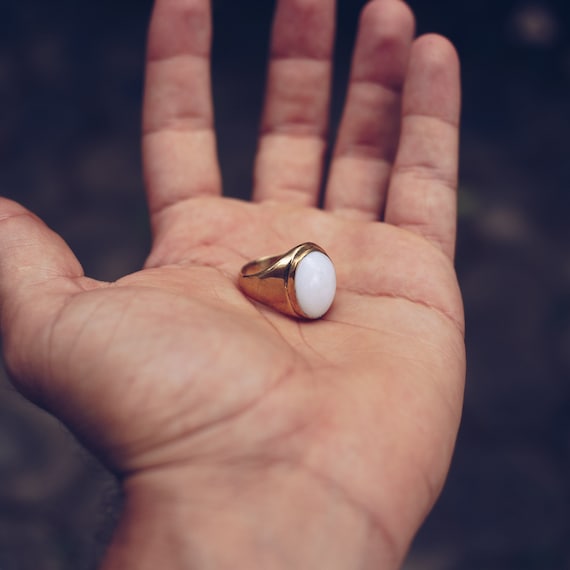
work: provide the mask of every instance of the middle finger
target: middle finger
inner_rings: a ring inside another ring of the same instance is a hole
[[[335,0],[279,0],[277,7],[273,29],[266,98],[254,175],[254,199],[287,202],[305,205],[315,205],[318,199],[327,135],[335,19]]]

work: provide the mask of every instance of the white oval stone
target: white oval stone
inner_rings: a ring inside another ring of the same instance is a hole
[[[295,273],[295,292],[298,305],[307,317],[314,319],[320,318],[328,311],[334,299],[336,291],[336,275],[334,267],[329,257],[318,251],[313,251],[305,256],[299,263]]]

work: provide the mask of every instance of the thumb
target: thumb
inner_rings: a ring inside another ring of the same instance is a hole
[[[49,330],[59,312],[72,296],[82,289],[80,279],[83,275],[82,267],[70,249],[61,237],[51,230],[37,217],[18,203],[0,197],[0,326],[6,363],[11,374],[18,382],[18,388],[30,395],[34,376],[43,374],[48,367],[47,355]]]

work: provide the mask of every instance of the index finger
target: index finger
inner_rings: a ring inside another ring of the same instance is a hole
[[[210,57],[212,34],[211,4],[209,0],[156,0],[151,22],[148,41],[143,126],[144,169],[149,205],[155,237],[161,238],[162,228],[168,229],[168,212],[171,207],[197,196],[221,194],[221,180],[217,158],[210,76]]]

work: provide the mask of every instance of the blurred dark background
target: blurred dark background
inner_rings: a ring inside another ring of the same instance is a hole
[[[570,568],[570,148],[570,1],[527,2],[519,0],[413,0],[420,32],[435,31],[449,36],[457,46],[463,63],[464,104],[461,159],[460,218],[457,266],[465,298],[469,366],[464,419],[451,472],[441,500],[418,535],[405,570],[545,570]],[[67,239],[91,276],[111,280],[141,266],[149,243],[138,147],[145,36],[152,0],[0,0],[0,192],[25,203]],[[0,570],[46,570],[89,569],[104,544],[118,493],[114,481],[55,420],[26,403],[0,378]],[[260,106],[272,1],[215,0],[214,84],[220,152],[227,194],[247,196]],[[360,1],[339,0],[338,74],[335,80],[333,118],[338,120]]]

